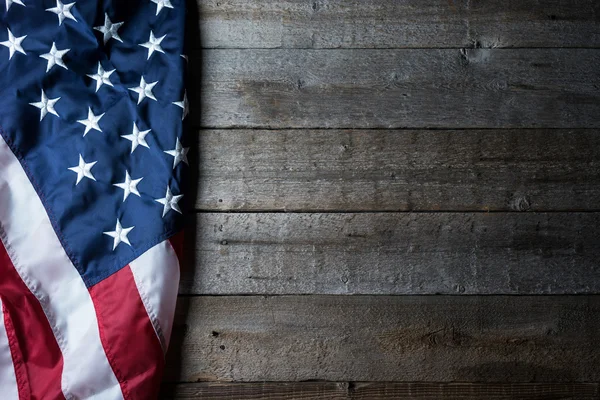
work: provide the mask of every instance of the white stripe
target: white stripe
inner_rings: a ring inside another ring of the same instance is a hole
[[[2,391],[2,399],[11,400],[19,400],[18,389],[12,355],[10,350],[8,338],[4,321],[4,317],[2,309],[2,301],[0,298],[0,387]]]
[[[52,227],[48,216],[38,196],[19,162],[4,140],[0,136],[0,236],[15,268],[31,292],[37,297],[49,322],[63,356],[62,390],[67,399],[123,399],[120,386],[109,364],[100,339],[97,319],[91,296],[81,277],[68,257]]]
[[[140,296],[163,348],[166,353],[170,338],[179,284],[180,272],[178,259],[169,241],[164,241],[150,249],[129,264]]]

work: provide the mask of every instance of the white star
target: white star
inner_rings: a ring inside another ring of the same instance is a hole
[[[113,252],[121,242],[125,243],[131,247],[131,245],[127,236],[132,229],[134,229],[134,226],[127,228],[123,228],[118,218],[117,221],[116,226],[114,231],[103,232],[103,234],[110,236],[114,239],[113,244]]]
[[[23,2],[20,0],[6,0],[6,9],[7,13],[13,3],[15,3],[20,5],[25,6]]]
[[[143,177],[138,179],[132,180],[127,170],[126,169],[126,173],[125,182],[112,185],[120,188],[124,190],[124,194],[123,203],[132,192],[134,194],[141,198],[141,196],[137,188],[137,186]]]
[[[49,99],[42,88],[41,96],[41,100],[39,102],[29,103],[31,105],[36,107],[40,109],[40,121],[42,121],[45,116],[50,113],[58,117],[60,117],[56,111],[54,107],[60,98],[58,97],[53,99]]]
[[[83,136],[85,137],[88,132],[92,129],[98,130],[98,131],[102,132],[101,128],[100,128],[98,123],[100,119],[104,116],[105,112],[99,115],[94,115],[91,109],[91,107],[88,107],[88,115],[87,119],[76,121],[86,126]]]
[[[100,31],[103,35],[103,40],[105,45],[112,37],[120,42],[123,42],[119,36],[117,31],[123,24],[123,22],[115,23],[113,24],[108,15],[105,12],[105,21],[103,26],[94,27],[94,29]]]
[[[77,173],[77,178],[76,185],[85,177],[91,179],[95,181],[96,180],[92,174],[90,169],[98,162],[96,161],[90,163],[86,163],[80,153],[79,158],[79,162],[78,166],[67,168],[70,170]]]
[[[187,92],[184,92],[184,97],[182,101],[171,103],[182,108],[183,109],[182,116],[182,120],[188,115],[189,111],[189,105],[187,97]]]
[[[159,199],[155,199],[155,201],[164,205],[162,217],[166,215],[169,210],[173,210],[181,214],[182,213],[177,202],[184,196],[182,195],[173,196],[171,192],[169,187],[167,185],[167,189],[165,198]]]
[[[145,139],[146,136],[151,130],[140,131],[134,121],[133,126],[133,130],[131,135],[127,135],[120,136],[132,142],[131,150],[132,154],[136,148],[140,145],[145,146],[143,147],[150,148]]]
[[[154,3],[158,5],[157,6],[156,15],[160,14],[158,13],[164,8],[162,7],[170,8],[172,9],[173,7],[170,1],[171,0],[150,0]]]
[[[164,54],[164,52],[161,47],[160,44],[164,39],[166,36],[166,34],[159,38],[155,37],[152,31],[150,33],[149,41],[145,43],[139,45],[148,49],[148,54],[147,58],[148,60],[155,50]]]
[[[54,65],[58,65],[68,70],[68,69],[64,62],[62,58],[70,49],[57,50],[55,43],[53,42],[50,52],[45,54],[40,55],[40,57],[45,59],[48,61],[47,66],[46,72],[48,72]]]
[[[56,7],[47,9],[45,10],[54,13],[58,16],[59,26],[60,26],[66,17],[72,20],[77,22],[76,18],[73,15],[70,10],[75,4],[75,2],[66,4],[62,3],[60,0],[56,0],[57,4]]]
[[[114,73],[115,69],[109,71],[105,71],[102,66],[100,62],[98,62],[98,66],[97,73],[95,74],[88,74],[87,76],[91,78],[96,81],[96,93],[102,85],[105,84],[110,86],[113,87],[113,85],[110,80],[109,78],[112,73]]]
[[[176,147],[174,150],[164,151],[166,153],[174,157],[173,169],[182,161],[188,165],[187,154],[189,150],[189,148],[183,148],[179,139],[178,137],[176,143]]]
[[[2,45],[9,48],[9,61],[13,56],[16,50],[17,51],[25,55],[27,53],[22,49],[21,42],[28,36],[26,35],[19,37],[15,37],[12,33],[9,28],[7,28],[8,34],[8,40],[0,43]]]
[[[156,101],[157,100],[152,92],[152,88],[159,82],[157,81],[151,83],[147,83],[142,76],[139,87],[130,88],[128,89],[139,94],[137,104],[140,104],[143,99],[147,97]]]

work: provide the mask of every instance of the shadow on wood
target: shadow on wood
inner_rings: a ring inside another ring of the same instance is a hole
[[[272,382],[226,383],[203,382],[201,383],[173,384],[165,385],[160,399],[165,400],[209,399],[213,400],[228,399],[266,400],[277,399],[290,400],[294,399],[311,400],[323,399],[334,400],[378,400],[382,399],[427,400],[451,399],[456,400],[511,400],[515,399],[528,400],[597,400],[600,393],[597,383],[535,383],[513,384],[491,383],[449,383],[403,382]]]
[[[195,151],[198,147],[198,136],[196,130],[191,129],[191,122],[195,115],[199,114],[201,107],[199,93],[188,90],[201,75],[201,57],[188,52],[187,91],[190,107],[190,115],[184,122],[184,127],[187,138],[184,145],[192,150],[188,153],[189,169],[190,173],[187,179],[187,192],[184,198],[186,211],[184,225],[184,258],[180,260],[181,276],[189,275],[201,263],[197,257],[198,253],[195,251],[197,231],[197,220],[194,210],[194,206],[197,202],[199,167],[198,155]],[[185,330],[180,327],[173,330],[168,352],[166,356],[166,375],[179,374],[181,367],[179,361],[185,351],[183,341]],[[194,0],[186,0],[187,13],[186,18],[186,50],[194,52],[199,46],[200,34],[197,22],[199,18],[197,4]],[[179,314],[186,315],[188,311],[188,300],[184,297],[178,297],[176,316]],[[169,392],[169,387],[162,391]]]

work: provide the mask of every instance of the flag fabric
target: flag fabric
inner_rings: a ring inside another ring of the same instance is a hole
[[[183,52],[185,0],[0,0],[0,398],[4,400],[23,399],[147,399],[156,398],[170,336],[179,280],[178,252],[185,192],[182,184],[189,169],[184,124],[189,109],[183,80],[187,59]]]

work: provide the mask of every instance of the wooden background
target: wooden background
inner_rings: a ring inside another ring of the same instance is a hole
[[[195,155],[197,195],[190,203],[187,231],[188,260],[182,272],[181,292],[162,394],[162,399],[374,399],[600,399],[600,166],[600,2],[594,0],[230,0],[200,0],[189,9],[191,121],[198,151]]]

